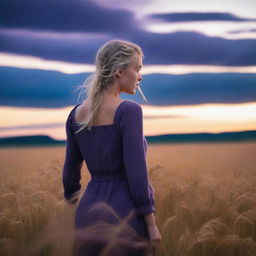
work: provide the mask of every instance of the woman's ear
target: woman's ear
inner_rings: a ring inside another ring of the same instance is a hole
[[[122,74],[122,69],[119,68],[116,72],[116,76],[119,78]]]

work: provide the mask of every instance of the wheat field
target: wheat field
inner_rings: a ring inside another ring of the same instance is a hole
[[[243,143],[218,143],[149,145],[148,150],[147,161],[150,180],[155,190],[156,216],[156,221],[162,236],[162,242],[153,255],[158,256],[250,256],[256,255],[256,142],[245,142]],[[71,255],[72,245],[72,223],[75,209],[75,205],[68,205],[63,199],[63,190],[61,180],[61,174],[64,161],[65,147],[30,147],[26,148],[0,148],[0,206],[0,255]],[[89,176],[85,163],[82,169],[82,186],[85,190]]]

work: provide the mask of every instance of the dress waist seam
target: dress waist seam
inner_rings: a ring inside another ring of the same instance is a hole
[[[109,175],[91,175],[91,181],[105,181],[120,180],[126,180],[127,178],[125,174],[113,174]]]

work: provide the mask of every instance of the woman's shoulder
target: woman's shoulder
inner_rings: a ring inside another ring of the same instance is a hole
[[[137,109],[137,111],[142,109],[141,105],[138,103],[132,100],[124,100],[123,102],[125,103],[122,109],[124,110],[122,111],[127,111],[131,110],[129,111],[133,110],[136,111]]]
[[[143,115],[142,108],[138,103],[132,100],[125,100],[122,105],[121,104],[117,114],[117,119],[119,123],[134,122],[134,120],[141,120]]]

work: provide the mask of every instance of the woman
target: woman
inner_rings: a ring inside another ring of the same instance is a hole
[[[84,159],[92,178],[79,202],[75,215],[75,226],[77,230],[87,227],[88,232],[80,233],[80,239],[76,239],[75,254],[80,255],[98,255],[93,249],[103,248],[98,245],[103,241],[99,237],[105,237],[107,226],[102,223],[117,224],[127,218],[128,229],[121,234],[127,239],[135,234],[128,228],[133,229],[138,237],[150,242],[155,247],[159,243],[161,236],[155,222],[154,191],[148,179],[146,161],[147,143],[143,133],[142,107],[134,101],[120,100],[120,92],[135,94],[138,85],[142,78],[139,72],[142,65],[143,53],[139,46],[128,41],[120,40],[111,40],[103,45],[98,51],[96,57],[96,70],[85,82],[83,86],[87,91],[87,99],[73,108],[67,117],[66,128],[67,139],[66,150],[66,156],[63,171],[64,196],[70,203],[74,203],[81,188],[80,181],[80,172]],[[134,251],[123,251],[124,255],[146,255],[144,250],[138,249]],[[81,245],[84,240],[84,245],[90,240],[86,247]],[[91,247],[93,240],[97,246]],[[113,251],[106,255],[115,255]],[[96,233],[97,227],[100,232]],[[97,244],[96,239],[101,242]],[[123,241],[120,234],[120,241]],[[95,228],[93,234],[93,224]]]

